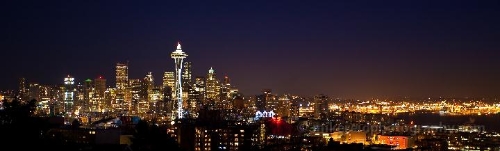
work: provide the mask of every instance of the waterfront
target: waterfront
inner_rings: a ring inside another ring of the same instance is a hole
[[[500,114],[478,115],[441,115],[437,113],[419,113],[411,114],[407,113],[398,114],[396,117],[402,119],[409,122],[413,121],[414,124],[419,125],[459,125],[472,124],[484,126],[487,131],[493,131],[500,132],[500,122],[497,120],[500,119]]]

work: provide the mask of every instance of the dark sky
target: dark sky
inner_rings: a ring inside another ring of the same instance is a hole
[[[9,0],[0,2],[1,36],[0,47],[2,59],[0,88],[5,89],[16,88],[19,76],[44,84],[61,84],[64,76],[71,73],[79,81],[101,75],[108,79],[110,85],[114,83],[114,64],[130,60],[130,78],[141,78],[150,70],[159,82],[163,71],[172,70],[174,66],[169,54],[175,50],[176,41],[181,41],[185,52],[189,55],[187,61],[192,61],[195,75],[205,75],[212,65],[221,79],[224,74],[231,78],[234,85],[247,95],[257,94],[264,88],[269,88],[278,93],[289,93],[310,96],[321,93],[336,97],[364,98],[368,97],[425,96],[468,96],[495,97],[500,95],[500,1],[408,1],[404,0],[390,1],[334,1],[315,2],[290,0],[282,1],[182,1],[130,1],[66,0],[42,1]]]

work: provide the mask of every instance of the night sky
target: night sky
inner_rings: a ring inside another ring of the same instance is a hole
[[[465,1],[378,1],[374,0],[337,2],[329,1],[312,3],[307,1],[241,1],[237,0],[227,1],[88,1],[65,0],[43,1],[8,0],[0,2],[1,26],[0,50],[2,58],[0,89],[16,89],[18,77],[26,77],[28,81],[46,84],[60,84],[65,76],[70,74],[80,81],[101,75],[108,79],[108,85],[114,85],[114,67],[117,62],[130,61],[130,78],[143,78],[147,72],[152,71],[159,85],[163,71],[173,71],[174,66],[170,54],[175,48],[177,41],[181,41],[184,51],[189,55],[187,61],[193,62],[193,75],[204,76],[212,65],[221,79],[226,74],[244,95],[255,95],[267,87],[278,93],[289,93],[307,96],[323,93],[335,97],[363,98],[408,96],[413,97],[495,97],[500,95],[500,2],[495,0]]]

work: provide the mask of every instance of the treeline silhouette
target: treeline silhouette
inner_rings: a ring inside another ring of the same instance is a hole
[[[180,151],[179,145],[173,138],[168,135],[166,127],[160,127],[155,124],[149,124],[148,122],[141,120],[136,126],[134,136],[132,140],[133,144],[132,143],[131,148],[135,151]]]
[[[2,102],[3,110],[0,110],[0,136],[2,141],[2,150],[18,150],[31,149],[35,147],[40,147],[46,143],[43,141],[43,137],[42,133],[47,131],[50,125],[40,118],[34,117],[33,114],[35,110],[36,104],[36,100],[32,100],[28,102],[23,103],[17,100],[8,101],[4,99]]]
[[[115,144],[108,145],[82,144],[67,141],[63,138],[59,137],[48,137],[46,133],[52,130],[50,129],[59,128],[64,125],[55,125],[50,123],[48,117],[40,117],[34,116],[37,100],[33,100],[26,102],[22,102],[16,99],[11,101],[6,100],[2,100],[2,105],[3,109],[0,110],[0,132],[1,148],[0,150],[5,151],[31,150],[74,151],[90,150],[95,151],[121,151],[125,150],[136,151],[141,151],[180,150],[179,146],[176,141],[167,134],[166,128],[163,128],[145,121],[140,121],[134,128],[132,140],[132,146]],[[72,127],[76,129],[79,125],[77,126]]]

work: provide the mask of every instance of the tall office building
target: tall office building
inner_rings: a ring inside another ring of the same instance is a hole
[[[28,93],[27,83],[25,78],[20,78],[19,81],[19,92],[18,97],[23,101],[27,101]]]
[[[126,99],[128,94],[127,95],[127,90],[131,90],[128,87],[129,82],[128,71],[128,62],[126,63],[117,63],[116,68],[116,96],[114,104],[115,105],[113,106],[119,110],[126,110],[130,108],[131,106],[130,102],[131,100]]]
[[[144,94],[142,87],[142,80],[140,79],[129,79],[129,84],[131,91],[132,98],[131,101],[131,110],[132,114],[143,113],[147,111],[143,111],[140,106],[141,102],[145,102],[145,96],[143,96]]]
[[[220,87],[218,79],[217,81],[215,70],[211,67],[207,75],[205,85],[206,83],[205,95],[206,93],[206,98],[209,99],[218,101],[220,91]]]
[[[154,104],[153,105],[156,103],[150,103],[157,100],[155,97],[155,92],[153,91],[154,87],[154,79],[152,73],[153,72],[148,72],[148,73],[144,78],[142,82],[142,90],[143,94],[142,95],[145,99],[140,101],[140,107],[142,107],[144,111],[148,112],[151,108],[150,109],[150,104]]]
[[[264,89],[263,94],[255,96],[255,105],[258,111],[262,111],[260,112],[266,111],[270,112],[271,111],[276,112],[279,105],[279,103],[277,99],[276,100],[276,96],[271,93],[271,89]]]
[[[107,108],[106,104],[105,99],[104,99],[107,86],[106,85],[106,79],[101,76],[100,76],[94,79],[94,91],[92,100],[94,101],[95,107],[96,108],[98,112],[103,110],[103,109]]]
[[[64,78],[64,110],[66,113],[67,114],[72,114],[73,112],[73,108],[75,97],[75,88],[74,77],[73,77],[69,75],[68,76]]]
[[[117,90],[125,90],[128,85],[128,62],[126,63],[117,63],[116,68],[116,86]]]
[[[228,101],[232,98],[230,98],[231,93],[230,90],[231,92],[231,87],[230,80],[228,76],[224,76],[223,82],[221,86],[220,93],[221,93],[220,98],[221,101]]]
[[[266,111],[266,95],[264,94],[260,94],[262,95],[257,95],[255,98],[255,106],[257,110],[258,111],[262,112]]]
[[[303,100],[303,98],[297,97],[292,97],[292,99],[290,101],[290,114],[291,120],[298,120],[298,118],[300,117],[299,110],[300,112],[301,102],[305,102]]]
[[[192,86],[191,73],[191,69],[192,67],[191,62],[187,62],[187,61],[183,63],[183,71],[182,75],[183,91],[183,95],[182,93],[184,104],[184,108],[188,109],[187,114],[191,113],[195,110],[192,110],[193,107],[191,106],[195,106],[196,102],[195,104],[197,97],[198,93],[196,93],[196,92]],[[192,99],[195,98],[196,98],[196,99]]]
[[[40,85],[37,83],[31,83],[30,81],[29,86],[29,90],[28,88],[29,92],[28,90],[29,94],[29,97],[26,99],[30,100],[34,99],[38,101],[40,101]]]
[[[329,100],[328,96],[327,96],[323,94],[319,94],[314,97],[314,117],[317,118],[323,118],[320,116],[327,114],[325,113],[329,111],[328,104],[328,100]]]
[[[154,89],[154,78],[152,74],[152,72],[148,72],[144,78],[143,77],[142,84],[141,97],[143,97],[139,103],[140,110],[146,112],[150,111],[150,106],[151,102],[155,100],[155,92],[153,91]]]
[[[96,96],[96,97],[100,98],[104,98],[104,94],[106,90],[106,79],[101,76],[100,76],[94,80],[95,87],[96,93],[95,92]]]
[[[143,94],[142,95],[148,100],[146,101],[150,101],[149,95],[154,87],[154,79],[152,73],[153,72],[148,72],[148,73],[143,79],[142,85],[143,85],[142,87],[143,91],[142,89]]]
[[[104,94],[104,102],[105,106],[104,111],[107,112],[111,112],[116,110],[113,107],[114,103],[116,99],[116,88],[107,88]]]
[[[163,94],[161,102],[157,104],[159,109],[161,110],[161,114],[166,115],[171,115],[168,117],[172,117],[173,109],[173,104],[174,106],[173,99],[172,88],[168,86],[167,86],[163,88],[162,94]]]
[[[182,89],[183,91],[182,84],[183,86],[182,79],[182,73],[183,61],[188,55],[184,52],[183,52],[181,47],[180,42],[179,42],[175,51],[171,53],[171,58],[173,58],[175,62],[175,75],[176,79],[175,86],[175,95],[177,103],[177,117],[178,119],[182,119],[183,117],[183,98],[182,93],[183,95]]]
[[[163,79],[163,84],[162,91],[163,95],[162,98],[163,98],[161,102],[157,104],[159,109],[160,111],[161,109],[161,113],[168,116],[173,117],[174,107],[175,103],[173,103],[174,99],[175,91],[174,93],[175,79],[174,72],[164,72]]]
[[[199,94],[201,98],[201,100],[205,101],[206,98],[205,93],[205,78],[203,77],[196,77],[195,80],[194,86],[195,92],[196,90]],[[205,104],[204,102],[203,104]]]
[[[290,115],[291,97],[288,95],[283,95],[278,98],[278,105],[276,113],[280,116],[283,117],[290,117]]]
[[[65,87],[64,82],[63,84],[59,84],[53,87],[52,92],[50,93],[54,94],[53,99],[53,101],[51,101],[50,114],[52,115],[59,114],[63,114],[65,111]]]
[[[199,92],[195,90],[195,88],[191,86],[187,86],[187,88],[185,89],[187,92],[188,98],[187,96],[187,101],[185,101],[187,110],[188,108],[188,112],[190,115],[194,115],[197,111],[198,109],[198,105],[200,105],[202,100],[202,97]],[[190,116],[193,117],[195,116]]]
[[[77,107],[78,106],[82,109],[81,112],[95,111],[94,110],[98,107],[96,106],[92,106],[97,104],[97,102],[94,102],[93,97],[94,93],[93,89],[94,89],[92,80],[90,79],[88,79],[84,81],[83,87],[81,90],[79,95],[83,95],[83,99],[79,100],[79,103],[77,103]]]
[[[149,101],[148,100],[149,106],[149,111],[154,113],[157,114],[162,113],[164,110],[164,105],[162,99],[163,96],[160,88],[158,87],[153,87],[155,88],[151,89],[148,95]]]
[[[182,74],[182,80],[185,86],[186,85],[191,85],[192,79],[192,64],[193,63],[185,61],[187,62],[184,62],[183,66],[184,70]]]
[[[50,111],[50,107],[51,101],[55,95],[51,93],[53,88],[54,87],[44,85],[40,85],[39,87],[39,91],[38,91],[40,99],[38,105],[37,104],[36,114],[43,115],[49,115]]]
[[[167,86],[173,89],[175,85],[175,79],[174,72],[164,72],[163,81],[163,87],[167,87]]]

